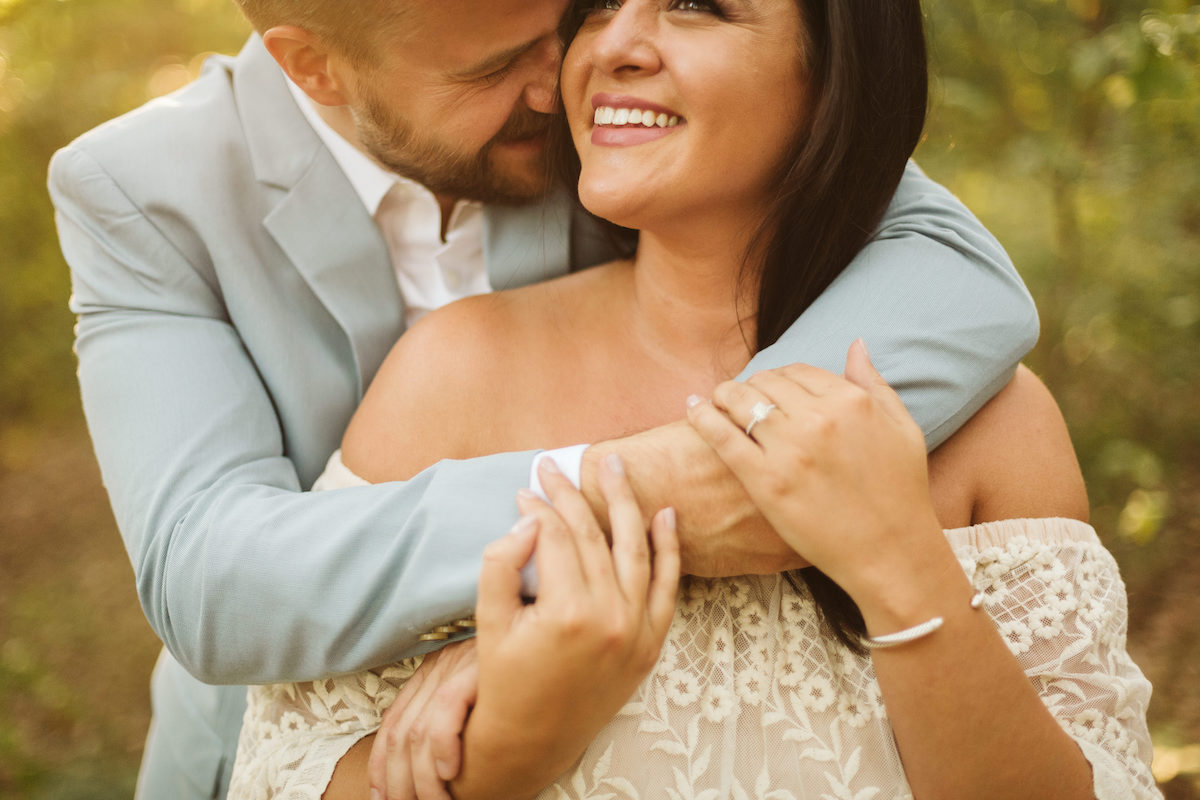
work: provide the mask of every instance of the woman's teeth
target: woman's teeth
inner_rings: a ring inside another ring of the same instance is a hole
[[[595,125],[609,125],[614,126],[637,125],[664,128],[677,126],[681,120],[678,116],[646,110],[600,106],[595,109],[594,120]]]

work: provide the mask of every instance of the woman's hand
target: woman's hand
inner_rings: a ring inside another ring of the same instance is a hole
[[[584,497],[557,470],[543,468],[540,476],[552,506],[523,491],[517,502],[524,516],[514,531],[485,550],[476,616],[478,627],[479,695],[465,734],[463,771],[452,784],[454,796],[515,797],[535,794],[576,759],[597,732],[617,713],[655,663],[673,617],[679,573],[679,553],[672,508],[660,511],[651,522],[649,542],[642,516],[618,458],[608,459],[600,477],[612,530],[611,549]],[[537,601],[527,605],[520,596],[521,569],[533,554],[540,577]]]
[[[874,369],[861,341],[850,347],[844,379],[815,368],[794,366],[756,375],[746,385],[721,384],[712,403],[690,403],[689,420],[729,466],[782,537],[850,594],[859,606],[871,635],[895,633],[937,616],[943,620],[936,632],[894,648],[872,651],[871,658],[912,794],[922,798],[1091,797],[1091,771],[1078,747],[1053,718],[990,619],[971,602],[974,591],[942,533],[929,494],[923,437],[896,395]],[[768,414],[753,414],[757,402],[776,406]],[[749,436],[745,429],[757,417]]]
[[[898,397],[871,364],[862,340],[850,346],[844,378],[811,366],[795,365],[754,375],[746,383],[728,382],[718,386],[711,404],[689,400],[689,421],[738,477],[770,523],[797,552],[848,591],[861,605],[884,586],[896,586],[899,567],[919,561],[920,546],[942,536],[930,498],[924,437]],[[774,407],[747,433],[757,404]]]

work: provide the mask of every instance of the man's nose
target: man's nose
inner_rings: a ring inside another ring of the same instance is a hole
[[[524,101],[531,110],[547,114],[552,113],[555,109],[556,103],[558,78],[563,52],[563,46],[556,36],[547,41],[541,49],[540,58],[535,60],[531,67],[533,72],[524,92]]]

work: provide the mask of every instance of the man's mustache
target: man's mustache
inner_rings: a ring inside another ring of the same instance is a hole
[[[546,114],[526,109],[522,109],[509,118],[493,138],[493,142],[504,142],[532,138],[545,133],[549,131],[553,118],[553,114]]]

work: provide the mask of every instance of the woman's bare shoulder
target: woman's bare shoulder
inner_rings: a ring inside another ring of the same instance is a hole
[[[490,410],[502,406],[514,385],[511,372],[528,325],[522,309],[529,301],[517,292],[503,292],[465,298],[429,313],[401,336],[388,355],[368,389],[342,440],[342,458],[349,468],[371,482],[406,479],[442,459],[471,457],[479,452],[479,440],[489,428]]]
[[[445,458],[459,459],[530,446],[539,424],[538,407],[547,389],[579,365],[578,354],[596,318],[597,298],[610,291],[622,274],[619,265],[604,265],[535,285],[466,298],[430,312],[400,338],[380,368],[342,439],[342,458],[347,467],[371,482],[406,479]]]
[[[960,486],[970,501],[970,523],[1016,518],[1064,517],[1088,521],[1089,513],[1086,489],[1065,421],[1051,393],[1032,371],[1021,365],[1010,382],[931,457],[931,474]]]

